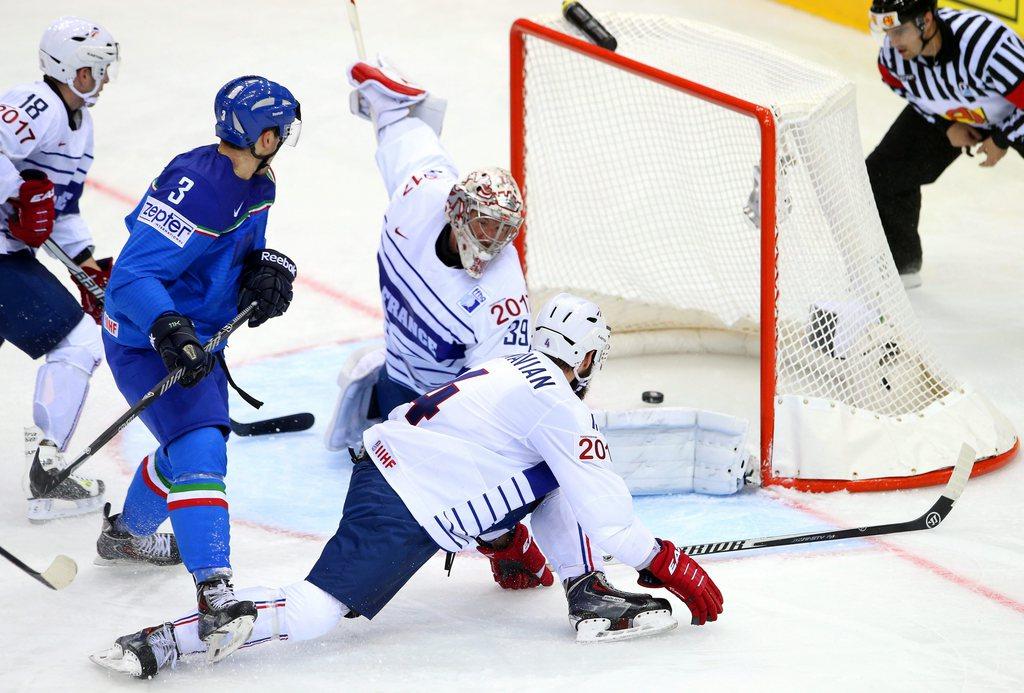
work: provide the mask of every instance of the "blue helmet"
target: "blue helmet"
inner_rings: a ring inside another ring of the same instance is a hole
[[[298,138],[301,121],[300,105],[288,89],[263,77],[251,75],[236,78],[230,81],[219,90],[215,98],[216,136],[234,146],[251,148],[267,128],[275,128],[282,141],[294,145]]]

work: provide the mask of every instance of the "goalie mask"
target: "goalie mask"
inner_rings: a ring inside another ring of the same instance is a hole
[[[44,31],[39,48],[40,66],[44,74],[67,86],[89,106],[94,105],[105,80],[109,81],[115,78],[120,57],[119,45],[107,30],[86,19],[71,16],[58,18]],[[90,92],[79,92],[74,85],[78,70],[85,67],[90,68],[95,85]]]
[[[501,168],[491,167],[471,172],[454,186],[447,200],[445,211],[446,218],[452,229],[462,265],[468,274],[475,279],[481,277],[487,265],[517,236],[523,221],[523,202],[519,188],[509,172]]]
[[[594,375],[600,370],[609,350],[609,340],[611,331],[596,304],[585,299],[566,293],[560,293],[548,301],[536,316],[533,343],[534,349],[563,362],[571,368],[576,379],[572,389],[578,393],[586,389]],[[590,371],[582,375],[579,369],[587,354],[596,351]]]

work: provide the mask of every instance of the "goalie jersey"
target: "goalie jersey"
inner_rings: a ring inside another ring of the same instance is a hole
[[[14,210],[7,199],[17,196],[22,180],[20,171],[33,169],[43,172],[54,185],[56,218],[52,238],[66,252],[73,257],[92,246],[91,233],[79,213],[79,203],[87,173],[93,162],[93,123],[88,108],[83,108],[71,113],[57,93],[47,82],[39,81],[15,87],[0,96],[0,253],[7,254],[27,249],[25,244],[11,236],[7,229],[7,219]]]
[[[392,411],[389,420],[368,429],[362,438],[368,454],[419,523],[443,549],[455,551],[476,545],[474,539],[507,516],[533,504],[558,489],[559,500],[567,503],[580,527],[594,543],[626,564],[641,566],[658,547],[652,534],[634,515],[632,499],[624,481],[612,470],[609,449],[588,407],[575,395],[561,371],[544,353],[528,352],[489,360],[440,388]],[[555,522],[550,513],[534,514],[533,525],[538,537],[545,533],[544,522]]]
[[[463,269],[446,266],[437,255],[436,244],[446,223],[444,209],[447,198],[459,176],[455,165],[431,128],[415,117],[408,117],[381,130],[376,160],[390,197],[383,223],[377,260],[385,324],[387,374],[391,379],[419,393],[446,383],[467,368],[493,357],[521,352],[528,348],[531,331],[529,306],[523,274],[514,247],[506,247],[490,264],[479,280],[471,278]]]

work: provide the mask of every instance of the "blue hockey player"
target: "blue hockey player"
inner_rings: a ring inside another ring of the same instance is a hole
[[[120,514],[111,516],[107,505],[96,563],[184,563],[196,582],[201,638],[219,653],[229,652],[247,639],[257,612],[252,602],[236,600],[230,581],[228,501],[225,494],[226,440],[229,430],[227,375],[221,354],[206,353],[201,345],[249,303],[258,303],[247,324],[252,328],[285,312],[291,300],[296,267],[285,254],[266,248],[267,211],[275,200],[275,181],[269,165],[283,144],[295,144],[301,125],[299,103],[285,87],[259,76],[246,76],[232,80],[219,90],[214,103],[218,142],[178,155],[167,165],[126,220],[130,236],[116,262],[107,291],[103,328],[104,349],[118,388],[131,404],[169,372],[183,367],[183,378],[140,415],[161,446],[139,464]],[[169,516],[175,534],[155,534],[158,527]]]

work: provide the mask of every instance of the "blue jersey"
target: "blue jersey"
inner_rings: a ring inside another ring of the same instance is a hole
[[[201,341],[205,341],[236,315],[240,276],[245,256],[252,250],[265,247],[267,212],[275,198],[275,183],[270,170],[245,181],[234,174],[231,161],[217,151],[217,145],[207,145],[175,157],[151,185],[146,195],[125,219],[130,236],[114,266],[105,301],[104,329],[120,344],[137,347],[149,347],[148,332],[155,319],[169,310],[191,318]]]

